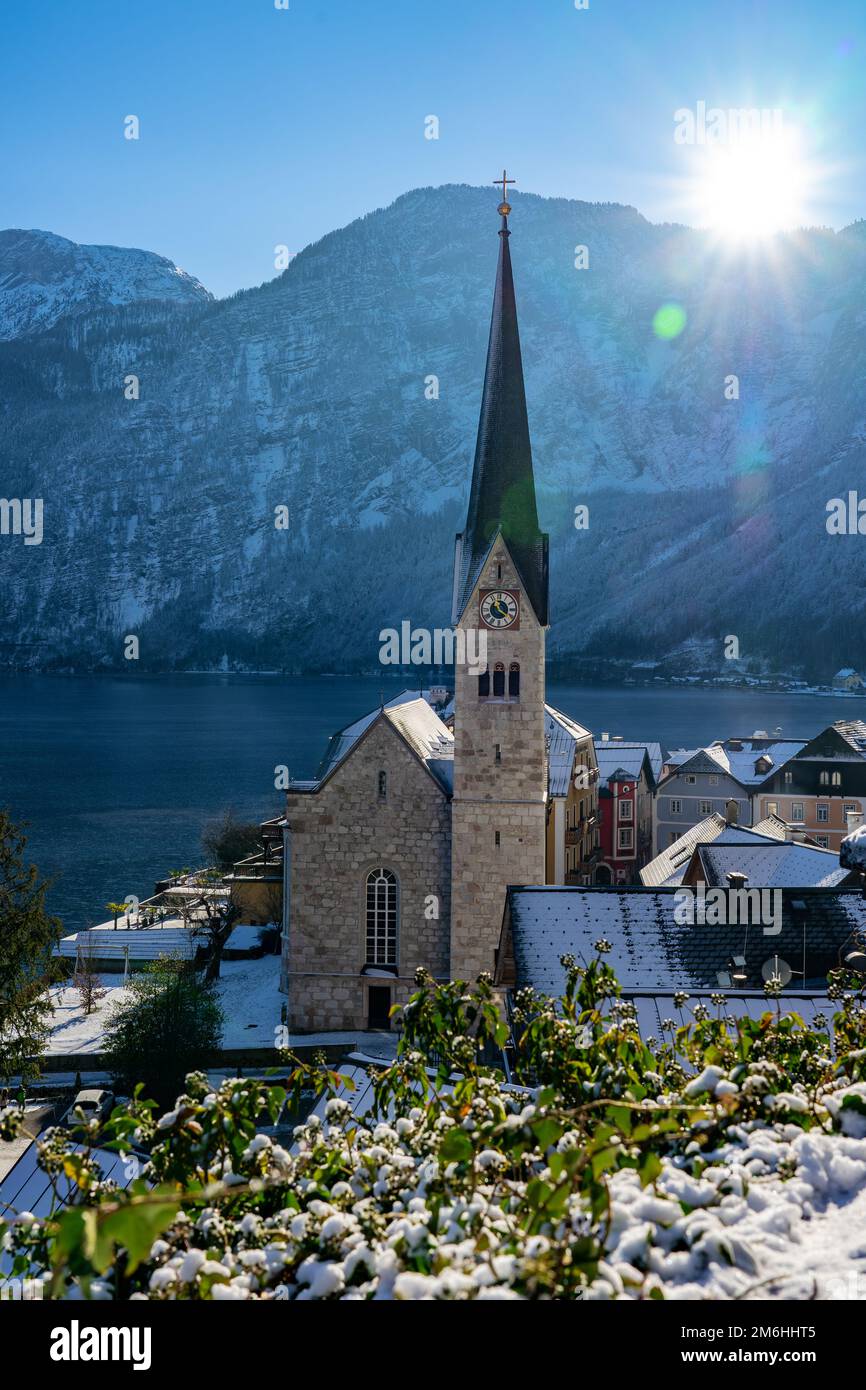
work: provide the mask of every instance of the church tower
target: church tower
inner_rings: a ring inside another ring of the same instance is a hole
[[[455,731],[452,824],[451,976],[472,981],[481,971],[493,971],[507,885],[545,882],[545,838],[547,783],[544,712],[545,690],[545,633],[548,623],[548,537],[539,530],[509,242],[507,182],[503,173],[499,255],[485,377],[466,526],[456,543],[452,623],[463,633],[468,654],[486,640],[486,659],[473,668],[466,660],[455,664]]]

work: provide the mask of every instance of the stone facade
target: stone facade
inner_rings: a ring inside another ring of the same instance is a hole
[[[371,989],[390,989],[392,1003],[404,1003],[413,989],[413,975],[420,964],[441,979],[449,976],[449,935],[451,844],[450,808],[447,794],[384,716],[380,715],[342,763],[311,793],[289,791],[286,802],[286,875],[288,891],[283,986],[288,995],[288,1026],[295,1031],[360,1030],[368,1028]],[[396,874],[398,886],[397,974],[363,974],[366,964],[366,875],[380,866]],[[386,774],[386,795],[380,796],[380,773]]]
[[[465,630],[481,627],[479,608],[481,590],[501,588],[519,594],[519,624],[502,630],[486,630],[488,671],[501,662],[506,674],[506,694],[501,698],[479,698],[479,678],[466,663],[455,668],[454,789],[452,812],[451,974],[455,978],[472,980],[483,971],[494,971],[507,884],[535,885],[545,883],[545,852],[547,775],[544,726],[545,634],[534,614],[505,542],[497,539],[458,625]],[[520,666],[520,697],[508,697],[507,678],[513,662]]]

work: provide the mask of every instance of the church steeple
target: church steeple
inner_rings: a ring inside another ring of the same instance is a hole
[[[513,559],[539,624],[548,625],[548,538],[539,528],[509,240],[507,187],[510,182],[502,172],[503,198],[498,210],[501,216],[500,245],[483,393],[466,526],[458,540],[455,561],[453,622],[458,622],[475,587],[495,536],[500,532]]]

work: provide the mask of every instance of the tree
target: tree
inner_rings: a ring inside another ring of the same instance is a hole
[[[86,1016],[90,1015],[99,1001],[108,993],[102,986],[101,978],[93,964],[93,946],[90,942],[85,949],[79,953],[72,981],[73,988],[77,990]]]
[[[39,1074],[38,1059],[48,1036],[51,1007],[47,992],[51,968],[50,950],[60,935],[60,921],[46,912],[45,895],[48,887],[35,866],[26,862],[24,855],[26,840],[22,827],[14,825],[6,811],[0,811],[0,1079],[19,1074],[28,1080]]]
[[[113,913],[113,929],[116,930],[118,917],[121,913],[126,913],[128,909],[128,904],[124,902],[112,902],[106,904],[107,910]]]
[[[200,979],[188,962],[163,955],[129,980],[130,998],[117,1006],[105,1030],[103,1052],[116,1089],[130,1094],[140,1082],[146,1095],[166,1105],[176,1096],[188,1071],[209,1065],[221,1044],[223,1013],[212,987]]]
[[[227,807],[214,819],[206,823],[202,832],[202,845],[209,859],[213,860],[221,870],[228,871],[240,860],[257,852],[260,847],[260,829],[258,825],[242,822],[232,807]]]

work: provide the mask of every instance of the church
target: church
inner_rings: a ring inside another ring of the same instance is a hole
[[[497,270],[484,385],[465,529],[456,539],[452,619],[459,651],[485,651],[481,663],[455,662],[453,703],[444,692],[406,692],[333,736],[315,780],[289,783],[284,816],[265,827],[265,869],[282,882],[282,977],[289,1028],[304,1032],[388,1027],[390,1009],[410,996],[419,966],[441,979],[474,979],[480,972],[494,972],[508,886],[591,882],[596,848],[597,770],[590,733],[545,704],[545,643],[548,624],[548,539],[539,526],[512,269],[507,185],[504,181]],[[251,886],[268,878],[259,858],[245,876]],[[240,891],[245,871],[239,864],[235,876]]]

